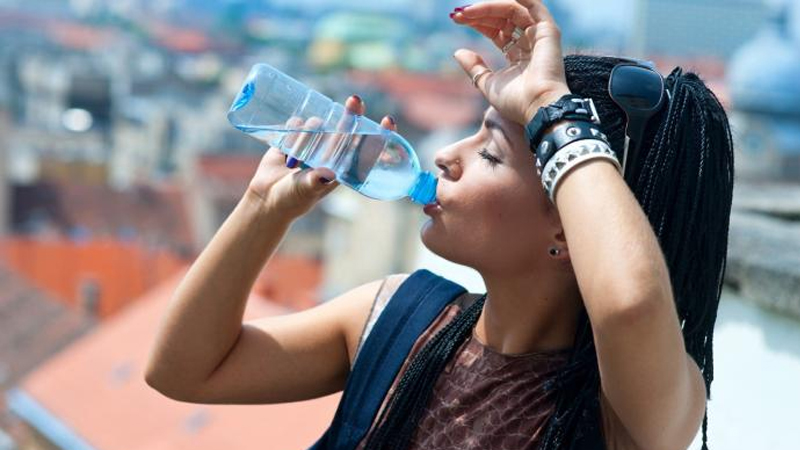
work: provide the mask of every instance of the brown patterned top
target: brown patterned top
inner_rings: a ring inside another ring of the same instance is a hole
[[[546,421],[554,409],[554,396],[544,389],[545,382],[553,377],[561,366],[567,362],[569,351],[539,352],[517,355],[504,355],[481,343],[473,331],[472,335],[460,348],[435,383],[432,399],[423,415],[409,450],[454,450],[458,449],[507,450],[536,449],[540,443]],[[384,401],[383,409],[411,359],[434,334],[456,316],[459,311],[467,307],[481,296],[473,294],[465,294],[446,307],[442,313],[417,340]],[[393,276],[387,279],[376,298],[374,307],[362,336],[362,342],[371,329],[375,318],[405,277]],[[365,437],[356,449],[362,450],[366,442]]]

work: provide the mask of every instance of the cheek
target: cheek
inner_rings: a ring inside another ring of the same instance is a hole
[[[535,230],[541,229],[541,220],[537,205],[537,197],[523,185],[517,184],[512,186],[502,186],[495,188],[488,186],[476,193],[470,206],[470,215],[459,216],[460,228],[469,229],[471,237],[487,247],[506,248],[510,246],[528,245],[529,238]]]

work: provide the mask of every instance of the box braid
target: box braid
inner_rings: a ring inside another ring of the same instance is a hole
[[[659,241],[669,270],[686,349],[701,369],[709,398],[713,372],[712,338],[725,267],[733,183],[733,148],[727,117],[719,101],[696,75],[676,68],[665,81],[672,97],[669,106],[650,120],[640,151],[646,152],[633,172],[632,190],[647,216]],[[456,351],[470,335],[485,302],[484,296],[462,311],[424,346],[412,360],[367,439],[365,450],[403,450],[407,448],[431,396],[436,380]],[[573,350],[567,363],[544,388],[555,390],[556,403],[554,412],[547,423],[541,445],[542,450],[567,450],[605,447],[600,433],[599,398],[600,377],[590,321],[584,309],[580,317]],[[623,149],[626,119],[624,113],[609,97],[607,89],[610,72],[622,59],[571,54],[565,58],[567,81],[573,93],[594,99],[613,149]],[[707,450],[707,414],[702,423],[703,450]]]
[[[431,396],[434,383],[456,351],[471,333],[481,313],[486,297],[485,295],[475,301],[435,334],[413,359],[401,378],[394,393],[378,419],[379,426],[370,435],[365,446],[365,450],[403,450],[407,448]]]
[[[644,152],[628,183],[648,218],[658,239],[668,267],[686,349],[701,369],[709,399],[713,373],[713,334],[725,268],[734,176],[733,144],[727,116],[720,102],[697,75],[677,68],[665,79],[672,98],[668,107],[652,118],[647,127],[640,151]],[[599,376],[591,326],[584,310],[570,361],[554,383],[556,391],[556,410],[547,425],[541,448],[545,450],[583,448],[591,444],[580,441],[587,436],[599,436],[591,431],[599,426]],[[611,71],[623,59],[571,54],[565,58],[567,81],[571,92],[594,100],[613,149],[624,148],[625,114],[608,95],[608,81]],[[702,449],[707,450],[707,413],[702,422]]]

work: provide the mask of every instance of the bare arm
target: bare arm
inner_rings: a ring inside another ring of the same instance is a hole
[[[308,399],[341,390],[348,373],[354,350],[380,282],[373,282],[354,289],[329,302],[299,313],[242,323],[246,301],[257,275],[283,238],[293,220],[308,212],[319,199],[333,190],[337,183],[325,184],[323,178],[334,179],[333,171],[326,168],[296,170],[285,167],[285,157],[276,148],[270,148],[263,157],[246,193],[192,266],[174,294],[161,324],[147,365],[145,378],[149,385],[170,397],[184,401],[224,403],[270,403]],[[352,113],[364,114],[363,103],[351,96],[346,105]],[[392,125],[384,118],[384,126]]]
[[[556,193],[556,201],[568,244],[572,263],[593,328],[604,397],[631,437],[642,449],[675,449],[688,447],[698,430],[705,408],[705,387],[698,367],[686,352],[675,306],[667,267],[655,235],[646,216],[616,169],[608,162],[594,161],[585,164],[566,175]]]
[[[590,161],[566,174],[559,185],[556,200],[577,281],[593,327],[604,398],[638,447],[650,450],[686,448],[696,434],[702,418],[705,404],[705,391],[698,367],[687,355],[677,316],[667,268],[656,238],[643,211],[614,166],[606,162]],[[454,56],[489,102],[504,116],[525,126],[538,109],[569,93],[561,45],[561,32],[542,0],[496,0],[466,6],[452,16],[457,23],[468,25],[483,34],[505,53],[509,64],[493,71],[478,53],[461,48]],[[516,36],[508,30],[510,24],[524,31]]]
[[[279,215],[266,213],[256,198],[246,194],[189,271],[175,293],[164,317],[148,362],[145,378],[150,385],[169,397],[185,401],[209,403],[272,403],[304,400],[343,390],[356,342],[381,281],[366,284],[314,308],[290,315],[263,318],[242,324],[246,300],[255,278],[288,229],[289,223]]]
[[[280,215],[266,213],[254,196],[248,193],[242,199],[191,267],[175,292],[162,323],[148,363],[146,378],[148,383],[160,390],[178,395],[195,390],[202,385],[231,349],[239,337],[247,298],[259,272],[287,232],[291,222]]]

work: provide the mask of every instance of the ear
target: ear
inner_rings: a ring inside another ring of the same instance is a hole
[[[563,229],[559,229],[551,239],[551,248],[554,247],[559,250],[559,254],[556,256],[550,255],[552,259],[562,262],[571,262],[570,258],[569,251],[565,235]]]

